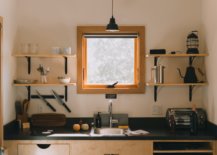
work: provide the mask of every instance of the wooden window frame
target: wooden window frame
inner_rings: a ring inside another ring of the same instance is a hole
[[[145,59],[144,61],[145,53],[145,27],[143,26],[121,26],[119,27],[120,31],[118,32],[112,32],[114,34],[115,33],[121,34],[124,33],[137,33],[139,37],[137,39],[135,49],[136,53],[135,54],[135,63],[137,63],[135,66],[134,73],[135,81],[136,85],[122,85],[120,84],[116,86],[118,87],[112,88],[108,88],[104,85],[85,85],[85,83],[86,77],[85,77],[86,57],[85,52],[86,54],[86,42],[85,44],[86,39],[83,36],[88,33],[100,34],[111,33],[111,32],[105,32],[106,27],[102,26],[78,26],[77,29],[77,93],[84,94],[105,94],[109,93],[122,94],[135,94],[144,93],[145,91]]]
[[[0,145],[1,149],[4,147],[3,146],[3,112],[2,97],[2,45],[3,29],[3,19],[0,15]],[[1,153],[2,149],[1,151],[0,149],[0,153]]]

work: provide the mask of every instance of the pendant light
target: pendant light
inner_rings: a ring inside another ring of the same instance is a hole
[[[115,21],[115,18],[113,16],[113,0],[112,1],[112,18],[111,16],[110,21],[106,28],[106,31],[111,32],[115,32],[119,31],[119,28]]]

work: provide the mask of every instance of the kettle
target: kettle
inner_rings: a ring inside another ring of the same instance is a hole
[[[178,67],[177,69],[180,75],[180,77],[184,79],[184,83],[197,83],[198,81],[195,71],[195,68],[192,66],[188,66],[186,70],[185,76],[183,76],[180,69]]]

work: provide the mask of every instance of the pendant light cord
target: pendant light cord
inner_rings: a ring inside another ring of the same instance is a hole
[[[113,0],[112,1],[112,18],[113,16]]]

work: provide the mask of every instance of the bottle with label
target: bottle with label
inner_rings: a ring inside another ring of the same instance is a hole
[[[95,120],[95,127],[97,128],[101,128],[102,125],[100,113],[99,111],[98,113]]]

